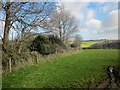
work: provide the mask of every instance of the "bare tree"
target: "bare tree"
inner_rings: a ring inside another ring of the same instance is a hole
[[[76,20],[75,17],[70,14],[70,12],[63,9],[62,9],[58,11],[56,12],[55,12],[50,16],[49,21],[44,23],[44,26],[47,26],[47,30],[57,35],[61,40],[62,41],[65,43],[71,36],[73,34],[79,30],[79,25]]]
[[[15,61],[18,60],[19,60],[19,56],[23,55],[24,54],[19,55],[18,50],[20,47],[17,46],[21,46],[22,43],[20,42],[28,40],[26,39],[28,38],[24,38],[26,34],[26,32],[29,32],[31,30],[36,30],[37,26],[38,27],[44,28],[41,23],[48,18],[48,17],[55,9],[55,2],[10,2],[11,1],[9,0],[9,2],[3,2],[2,3],[2,9],[0,9],[0,11],[2,15],[1,14],[2,18],[2,21],[6,22],[5,23],[4,28],[3,32],[4,30],[3,41],[3,58],[2,56],[3,60],[2,63],[5,63],[5,68],[7,64],[7,60],[9,61],[8,63],[10,71],[11,71],[11,65],[17,62]],[[11,30],[13,30],[17,31],[20,36],[20,41],[15,44],[12,43],[8,44],[9,40],[9,35]],[[1,16],[0,18],[1,19]]]
[[[82,42],[82,39],[80,35],[76,35],[74,38],[74,45],[79,48]]]
[[[8,43],[8,36],[11,28],[12,29],[17,29],[21,30],[21,36],[22,34],[22,37],[24,32],[32,29],[38,27],[36,26],[43,27],[40,23],[42,23],[47,17],[48,16],[49,16],[54,8],[55,3],[53,2],[3,2],[2,5],[2,10],[0,11],[4,12],[4,20],[5,24],[4,29],[3,41],[3,45],[5,48]],[[39,25],[38,23],[39,21]]]

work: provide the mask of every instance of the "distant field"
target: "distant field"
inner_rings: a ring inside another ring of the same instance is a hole
[[[103,78],[106,74],[104,68],[106,68],[108,64],[109,65],[117,65],[118,63],[118,50],[116,49],[99,49],[95,50],[90,49],[92,50],[85,50],[81,52],[76,52],[78,53],[67,56],[62,56],[51,61],[46,62],[36,65],[31,66],[27,66],[18,70],[13,72],[14,73],[9,73],[3,74],[2,78],[2,82],[3,88],[7,87],[12,88],[12,87],[17,88],[17,87],[22,88],[20,87],[30,88],[34,88],[53,87],[59,87],[57,88],[64,87],[68,88],[73,87],[88,87],[91,83],[94,84],[98,83],[100,80],[102,76]]]
[[[82,48],[87,48],[94,44],[104,42],[102,41],[83,41],[81,45]],[[72,44],[74,42],[69,42],[69,44]]]
[[[87,42],[83,42],[81,45],[82,48],[87,48],[94,44],[103,42],[101,41],[89,41]]]

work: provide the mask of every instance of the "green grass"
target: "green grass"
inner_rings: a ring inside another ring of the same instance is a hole
[[[51,61],[45,62],[37,65],[29,66],[22,68],[11,73],[4,73],[2,79],[3,88],[8,87],[16,87],[34,88],[53,87],[75,87],[88,87],[91,83],[94,84],[98,83],[101,79],[102,77],[106,75],[105,72],[104,68],[111,64],[112,65],[116,65],[118,62],[118,50],[114,49],[99,49],[95,50],[85,50],[81,52],[67,56],[62,56]]]
[[[101,41],[90,41],[88,42],[83,42],[81,45],[82,48],[87,48],[94,44],[103,42]]]

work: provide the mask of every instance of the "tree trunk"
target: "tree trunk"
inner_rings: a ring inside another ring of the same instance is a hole
[[[6,48],[6,47],[8,43],[8,38],[10,26],[10,8],[9,10],[10,6],[10,4],[11,3],[7,2],[6,8],[5,11],[6,9],[6,14],[5,23],[4,30],[3,43],[4,48]]]

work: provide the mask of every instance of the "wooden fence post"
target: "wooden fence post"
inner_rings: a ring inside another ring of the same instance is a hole
[[[9,60],[9,71],[11,72],[12,71],[11,64],[11,57]]]
[[[38,65],[38,56],[36,52],[36,62]]]

